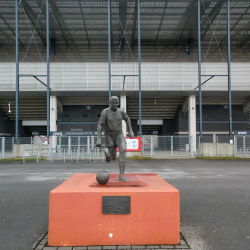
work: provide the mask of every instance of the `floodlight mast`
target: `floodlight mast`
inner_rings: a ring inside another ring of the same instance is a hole
[[[230,56],[231,58],[230,51],[230,0],[227,0],[227,43],[228,61],[228,94],[229,112],[229,139],[232,139],[232,113],[231,96],[231,61]]]
[[[111,97],[111,2],[112,1],[108,0],[108,52],[109,68],[109,101]]]
[[[198,17],[197,15],[198,23],[198,72],[199,90],[199,123],[200,137],[202,140],[202,98],[201,75],[201,37],[200,16],[200,0],[198,0]]]
[[[140,0],[137,0],[137,8],[138,14],[137,12],[138,20],[138,64],[139,86],[139,135],[141,138],[142,134],[142,130],[141,113],[141,41],[140,24]]]
[[[47,42],[47,139],[49,144],[50,128],[50,74],[49,69],[50,71],[49,64],[50,63],[49,56],[49,22],[49,0],[47,0],[46,9],[46,24]]]
[[[15,25],[16,23],[16,121],[15,126],[16,124],[15,132],[15,136],[16,142],[18,141],[19,121],[19,40],[19,30],[18,23],[19,19],[18,14],[18,0],[16,0],[15,12],[16,20]]]

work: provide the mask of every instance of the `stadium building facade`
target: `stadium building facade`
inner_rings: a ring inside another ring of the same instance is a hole
[[[131,118],[133,129],[136,135],[154,134],[163,135],[199,135],[202,129],[203,137],[221,135],[230,136],[230,123],[232,131],[248,131],[250,124],[250,62],[250,1],[222,0],[215,1],[207,0],[193,0],[179,1],[159,0],[155,1],[141,0],[94,0],[90,1],[80,0],[19,0],[1,0],[0,6],[0,136],[15,136],[16,131],[21,136],[47,134],[47,116],[50,122],[49,131],[77,133],[96,130],[101,110],[108,106],[109,95],[119,96],[121,106]],[[47,22],[46,9],[49,1],[49,38],[50,44],[49,73],[47,69],[47,43],[46,28]],[[16,83],[19,82],[18,111],[18,123],[16,123]],[[49,100],[47,96],[47,79],[49,79]],[[16,49],[18,43],[18,63],[16,64]],[[228,44],[228,17],[230,39]],[[18,34],[16,29],[18,19]]]

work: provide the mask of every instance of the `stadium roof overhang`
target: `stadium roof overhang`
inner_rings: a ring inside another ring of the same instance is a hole
[[[56,55],[51,61],[107,61],[108,39],[108,0],[50,0],[50,37],[56,40]],[[155,1],[141,0],[140,8],[142,60],[147,61],[188,61],[197,60],[197,49],[194,50],[194,56],[190,57],[186,51],[189,39],[193,38],[195,48],[197,44],[197,0],[159,0]],[[46,0],[19,0],[19,33],[20,53],[20,61],[37,61],[41,58],[47,59],[44,50],[46,46]],[[111,37],[113,61],[136,61],[137,55],[137,0],[111,0]],[[208,49],[210,50],[205,59],[209,61],[222,61],[226,59],[227,32],[226,28],[227,22],[227,0],[221,0],[214,1],[208,0],[201,0],[201,32],[202,46],[204,58]],[[232,61],[249,61],[250,37],[250,0],[241,1],[231,0],[231,39]],[[15,0],[0,0],[0,47],[1,61],[14,61],[15,29]],[[38,54],[37,47],[40,51]]]

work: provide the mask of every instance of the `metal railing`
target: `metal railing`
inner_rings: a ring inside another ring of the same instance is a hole
[[[182,157],[193,156],[193,143],[192,145],[193,140],[192,137],[187,135],[188,136],[142,136],[143,152],[143,156],[146,157],[169,157],[173,156],[178,157]]]
[[[104,161],[103,147],[96,147],[97,136],[71,136],[65,137],[67,136],[56,137],[52,136],[50,142],[50,148],[48,156],[49,161],[52,162],[54,158],[55,159],[63,160],[65,162],[69,160],[76,160],[77,162],[86,160],[92,162],[90,161],[99,160]],[[105,143],[105,139],[106,138],[102,137],[102,145],[106,144]]]
[[[246,136],[236,135],[238,136],[234,136],[234,156],[237,157],[250,157],[250,135]]]
[[[97,136],[60,136],[62,137],[52,136],[48,143],[44,138],[40,141],[33,137],[19,138],[17,142],[14,137],[0,137],[0,159],[9,158],[20,158],[24,160],[27,158],[33,158],[38,160],[42,158],[47,159],[51,162],[56,159],[64,162],[74,160],[77,162],[82,161],[104,161],[104,156],[103,147],[97,148],[96,145]],[[202,141],[198,135],[196,139],[196,151],[194,150],[193,143],[193,138],[187,135],[177,136],[142,136],[142,150],[141,154],[145,157],[181,157],[204,156],[218,157],[225,156],[250,157],[250,136],[234,136],[233,143],[230,143],[228,135],[214,135],[203,135]],[[103,135],[102,140],[102,145],[105,146],[105,138]]]
[[[250,135],[246,140],[246,136],[236,136],[235,135],[233,139],[228,137],[230,136],[226,134],[208,134],[210,135],[204,134],[202,140],[199,135],[198,137],[197,135],[197,143],[198,155],[202,157],[231,157],[235,156],[240,157],[250,157]],[[249,147],[248,151],[247,147]]]
[[[1,138],[1,142],[3,146],[1,146],[1,158],[23,158],[24,163],[26,157],[34,158],[38,161],[41,157],[46,158],[51,162],[56,159],[65,162],[69,160],[84,161],[95,161],[97,160],[104,161],[105,157],[104,156],[103,147],[96,147],[97,136],[51,136],[48,144],[45,138],[37,144],[37,140],[30,137],[20,138],[16,142],[15,138]],[[157,157],[180,156],[193,156],[192,137],[186,136],[142,136],[142,152],[143,156]],[[102,140],[102,145],[105,146],[105,138],[103,135]],[[8,157],[6,157],[6,153],[8,150]]]

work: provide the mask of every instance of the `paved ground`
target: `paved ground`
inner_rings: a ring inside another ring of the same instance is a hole
[[[174,159],[166,160],[128,160],[127,172],[155,172],[179,190],[181,195],[181,231],[193,250],[246,250],[250,249],[250,160],[208,160],[192,159],[178,160]],[[24,164],[20,162],[0,162],[0,249],[9,250],[31,250],[35,242],[46,232],[48,225],[48,192],[60,184],[74,173],[81,172],[85,173],[96,172],[100,170],[106,170],[110,172],[117,172],[118,162],[107,163],[95,162],[90,163],[86,162],[82,163],[70,162],[66,163],[56,162],[51,163],[45,162],[36,163],[30,162]]]
[[[70,247],[51,247],[47,245],[48,243],[48,234],[47,232],[35,246],[34,250],[125,250],[129,249],[136,250],[142,249],[149,250],[173,250],[177,249],[182,250],[192,250],[183,237],[181,233],[180,235],[180,243],[177,245],[128,245],[122,246],[124,245],[114,246],[115,245],[109,246],[90,246]]]

